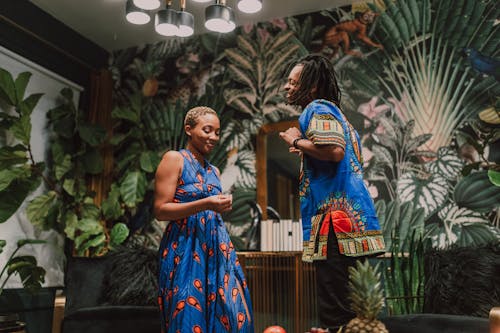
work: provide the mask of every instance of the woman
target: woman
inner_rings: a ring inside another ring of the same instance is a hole
[[[158,166],[155,179],[155,215],[158,220],[171,221],[166,228],[159,250],[159,295],[158,300],[161,313],[162,332],[253,332],[253,319],[248,289],[232,243],[226,230],[220,214],[231,209],[232,196],[222,195],[218,169],[209,163],[205,158],[214,148],[220,137],[220,122],[215,111],[207,107],[195,107],[186,114],[184,124],[188,142],[185,150],[167,152]]]

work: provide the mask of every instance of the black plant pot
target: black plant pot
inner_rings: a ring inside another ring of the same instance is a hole
[[[26,323],[25,331],[28,333],[52,333],[52,327],[54,304],[55,294],[56,288],[42,288],[37,293],[32,294],[22,288],[20,289],[4,289],[0,298],[0,313],[5,314],[18,314],[21,322]],[[20,331],[4,331],[7,332],[23,332],[22,330]]]

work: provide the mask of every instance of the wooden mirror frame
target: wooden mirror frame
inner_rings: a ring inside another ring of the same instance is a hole
[[[262,219],[267,220],[268,193],[267,184],[267,134],[275,132],[281,132],[286,130],[291,127],[298,127],[299,125],[298,120],[290,120],[274,123],[264,124],[260,129],[257,136],[256,145],[256,192],[257,202],[262,210]]]

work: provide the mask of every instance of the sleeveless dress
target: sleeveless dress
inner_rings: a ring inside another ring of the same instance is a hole
[[[250,297],[246,282],[233,245],[230,239],[220,214],[210,210],[202,211],[183,219],[169,222],[160,245],[159,254],[159,289],[158,302],[161,313],[161,328],[163,333],[188,332],[200,333],[225,332],[253,332],[253,318]],[[184,160],[181,178],[179,178],[173,202],[181,203],[193,201],[221,193],[220,181],[214,167],[205,160],[205,168],[198,162],[189,150],[180,150]]]

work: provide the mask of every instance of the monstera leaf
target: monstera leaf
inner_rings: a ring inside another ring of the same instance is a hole
[[[457,176],[461,171],[465,163],[460,159],[455,151],[448,147],[442,147],[438,149],[437,155],[437,159],[429,164],[428,167],[430,172],[435,174],[437,173],[447,179],[451,180],[456,179]]]
[[[411,201],[417,207],[423,208],[425,212],[425,217],[426,219],[440,208],[444,203],[448,195],[448,190],[449,186],[447,180],[439,174],[429,174],[424,177],[422,177],[412,172],[409,172],[402,175],[402,177],[398,180],[397,187],[399,198],[403,201]]]

